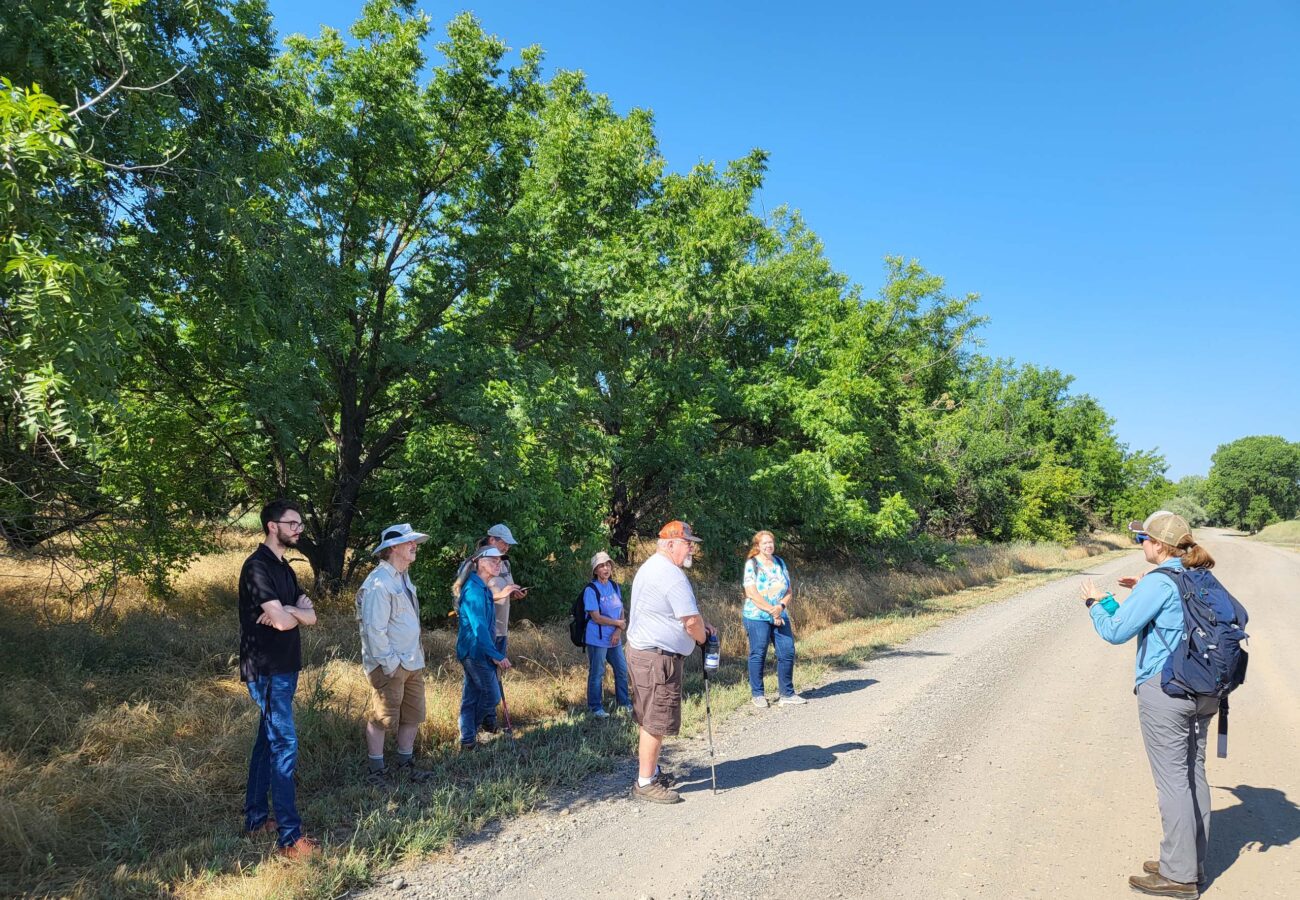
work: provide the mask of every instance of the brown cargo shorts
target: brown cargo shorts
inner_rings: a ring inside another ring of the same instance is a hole
[[[377,666],[367,675],[372,687],[369,716],[371,720],[389,732],[400,726],[421,724],[426,716],[426,705],[423,676],[423,669],[410,670],[399,665],[392,675],[385,675],[381,666]]]
[[[674,654],[664,654],[654,650],[641,650],[628,646],[627,651],[628,668],[632,694],[634,720],[647,732],[657,737],[672,736],[679,734],[681,722],[681,706],[684,657]]]

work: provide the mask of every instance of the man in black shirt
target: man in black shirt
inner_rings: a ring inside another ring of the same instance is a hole
[[[286,550],[296,545],[303,528],[302,510],[294,501],[278,500],[264,506],[260,516],[266,539],[244,563],[239,579],[240,675],[262,714],[250,761],[245,804],[245,829],[250,833],[277,832],[280,854],[296,860],[314,854],[317,843],[302,834],[295,793],[297,742],[292,705],[301,663],[300,626],[314,624],[317,618],[310,599],[300,589],[293,569],[283,558]],[[270,820],[267,800],[269,791],[276,817]]]

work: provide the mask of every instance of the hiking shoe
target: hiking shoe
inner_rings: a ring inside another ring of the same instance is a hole
[[[418,768],[415,766],[414,762],[406,762],[397,764],[396,770],[399,775],[403,775],[413,782],[418,784],[427,782],[434,777],[434,773],[430,771]]]
[[[783,706],[790,705],[799,705],[806,704],[808,701],[803,697],[796,693],[789,696],[782,696],[779,700],[779,704]]]
[[[1174,882],[1158,874],[1147,873],[1141,876],[1130,876],[1129,881],[1130,887],[1140,892],[1150,895],[1183,898],[1194,900],[1199,897],[1199,891],[1196,884]]]
[[[675,804],[683,801],[681,795],[655,780],[643,788],[638,782],[634,782],[632,793],[632,799],[661,804]]]
[[[1154,860],[1148,860],[1143,863],[1143,871],[1149,874],[1158,875],[1160,874],[1158,861]],[[1203,883],[1207,880],[1203,869],[1199,869],[1197,881],[1199,885]]]
[[[277,852],[283,857],[292,861],[298,861],[305,860],[319,853],[319,843],[313,839],[301,835],[294,843],[280,847]]]
[[[463,743],[459,744],[459,751],[465,753],[478,751],[483,746],[477,742],[473,742],[471,743]]]
[[[609,718],[609,714],[602,708],[597,708],[599,709],[589,711],[593,717],[601,719]]]
[[[495,734],[501,731],[496,721],[486,721],[480,724],[479,729],[481,731],[488,734]]]
[[[363,780],[369,786],[378,788],[391,787],[391,782],[389,776],[389,770],[386,768],[367,772]]]
[[[768,708],[769,702],[765,696],[756,696],[752,698],[752,702],[755,707],[762,708]]]
[[[666,788],[671,788],[675,782],[675,777],[666,770],[660,767],[658,774],[654,776],[655,782]]]
[[[269,816],[263,823],[256,827],[251,829],[246,829],[244,833],[246,837],[254,837],[265,834],[274,834],[278,833],[278,824],[273,816]]]

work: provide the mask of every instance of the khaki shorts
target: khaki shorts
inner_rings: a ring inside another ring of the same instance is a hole
[[[410,670],[399,665],[392,675],[385,675],[381,666],[377,666],[367,675],[372,687],[369,719],[389,732],[401,725],[417,725],[422,723],[426,716],[426,704],[422,669]]]
[[[680,655],[666,655],[653,650],[641,650],[628,646],[627,653],[629,679],[632,691],[634,720],[647,732],[657,737],[678,735],[681,723],[681,704],[684,661]]]

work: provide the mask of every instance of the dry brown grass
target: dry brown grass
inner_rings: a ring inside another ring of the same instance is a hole
[[[506,682],[511,711],[531,753],[513,755],[499,743],[487,754],[465,757],[454,754],[461,671],[454,657],[454,632],[442,628],[426,634],[428,715],[419,738],[439,777],[434,789],[379,791],[360,784],[361,722],[368,686],[356,661],[358,641],[348,599],[322,605],[319,625],[304,631],[304,669],[299,686],[300,806],[309,830],[325,838],[330,850],[322,863],[296,868],[267,858],[268,846],[243,840],[238,829],[248,748],[256,723],[253,707],[235,676],[235,584],[240,564],[256,539],[245,537],[225,551],[196,561],[177,582],[177,599],[161,606],[128,589],[108,617],[92,624],[45,625],[39,567],[0,557],[0,723],[0,894],[103,895],[334,896],[397,861],[433,852],[487,820],[530,808],[556,785],[571,785],[627,756],[634,733],[626,722],[597,723],[584,716],[585,657],[569,644],[564,624],[511,626],[511,656],[518,666]],[[806,685],[880,647],[900,642],[935,621],[1012,589],[1080,567],[1087,556],[1119,545],[1098,544],[1066,550],[1052,545],[961,548],[952,568],[870,572],[824,565],[799,565],[801,592],[794,610],[800,637],[799,681]],[[725,662],[712,700],[718,713],[747,701],[742,664],[746,648],[739,585],[706,577],[697,582],[704,614],[720,625]],[[687,729],[699,722],[698,685],[688,679]]]

